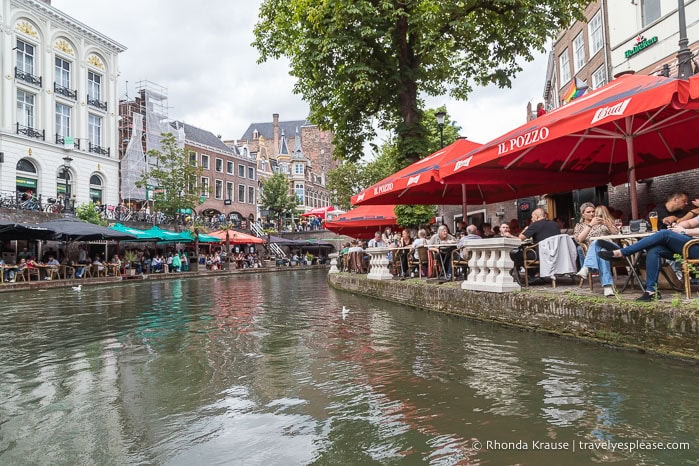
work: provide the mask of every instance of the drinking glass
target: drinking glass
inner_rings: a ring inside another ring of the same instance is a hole
[[[648,216],[651,226],[652,231],[654,232],[658,231],[658,214],[656,211],[652,211],[650,212],[649,212]]]
[[[622,234],[627,235],[629,235],[631,233],[630,228],[630,226],[626,225],[628,226],[622,226],[621,228]]]
[[[614,225],[617,230],[621,230],[623,224],[622,219],[618,218],[619,219],[614,219]]]
[[[641,233],[645,233],[647,230],[647,225],[644,221],[640,223],[639,232]]]

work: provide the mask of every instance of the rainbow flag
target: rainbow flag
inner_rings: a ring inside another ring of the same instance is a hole
[[[576,76],[568,89],[563,96],[563,102],[567,103],[583,95],[588,89],[588,85],[577,77]]]

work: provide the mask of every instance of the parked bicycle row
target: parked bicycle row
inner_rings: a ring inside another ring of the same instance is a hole
[[[74,209],[74,200],[67,198],[61,194],[56,197],[43,197],[34,193],[31,189],[24,191],[4,191],[0,192],[0,207],[15,209],[35,211],[41,211],[53,213],[72,212]]]

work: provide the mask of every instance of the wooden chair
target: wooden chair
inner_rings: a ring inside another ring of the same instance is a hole
[[[93,273],[93,266],[90,264],[80,264],[84,266],[84,270],[83,275],[84,278],[91,278],[94,276]]]
[[[46,269],[46,276],[47,276],[49,280],[57,279],[61,279],[61,273],[60,275],[61,267],[62,266],[52,266]]]
[[[529,270],[539,270],[540,264],[538,248],[538,243],[532,243],[534,244],[524,245],[523,248],[523,259],[524,277],[525,287],[529,287]],[[553,282],[555,288],[555,279]]]
[[[15,275],[15,280],[16,282],[23,281],[29,281],[29,279],[28,268],[24,267],[26,268],[16,270]]]
[[[423,275],[422,270],[423,265],[427,271],[429,264],[429,251],[427,246],[418,246],[416,249],[418,256],[417,260],[412,253],[408,259],[408,265],[410,270],[417,266],[418,270],[418,277],[422,278]]]
[[[684,286],[685,292],[687,299],[691,299],[691,277],[697,275],[697,270],[696,265],[699,264],[699,259],[694,259],[689,257],[689,251],[692,246],[699,245],[699,239],[693,239],[684,244],[682,252],[682,266]]]
[[[359,251],[355,251],[348,254],[349,258],[348,265],[348,271],[356,273],[365,273],[365,270],[363,258],[364,253]]]
[[[584,257],[580,258],[583,263],[589,248],[588,244],[583,242],[578,244],[582,251],[583,256]],[[588,283],[590,291],[593,291],[594,286],[593,283],[593,277],[591,272],[589,272],[587,278]],[[611,269],[615,283],[618,277],[616,268],[614,264],[612,264]],[[581,278],[579,287],[582,288],[585,280]]]
[[[59,277],[62,273],[63,279],[73,278],[72,279],[76,278],[75,277],[75,268],[71,266],[65,265],[61,265],[59,269]]]
[[[456,280],[457,270],[462,270],[464,279],[465,280],[469,272],[468,263],[471,257],[472,251],[466,247],[462,247],[464,248],[452,250],[452,281]]]
[[[36,268],[31,268],[27,267],[25,270],[27,275],[27,281],[31,281],[33,275],[34,276],[35,276],[37,281],[40,281],[41,278],[40,273],[40,269]]]

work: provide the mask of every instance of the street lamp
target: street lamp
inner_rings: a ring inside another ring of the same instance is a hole
[[[685,16],[685,0],[678,0],[679,30],[680,39],[679,40],[679,50],[677,55],[678,63],[678,78],[683,79],[687,79],[692,76],[693,72],[692,67],[692,54],[688,46],[688,41]]]
[[[435,115],[440,132],[440,149],[444,147],[443,136],[443,129],[445,121],[446,113],[447,112],[441,111],[435,113]]]
[[[68,210],[68,206],[70,201],[71,193],[69,189],[69,170],[73,159],[69,154],[62,158],[64,162],[63,167],[63,175],[65,190],[64,206],[63,206],[65,210]]]

